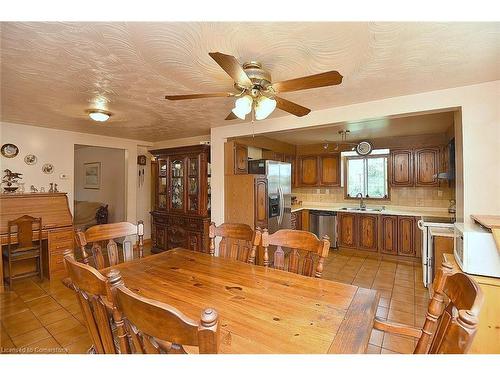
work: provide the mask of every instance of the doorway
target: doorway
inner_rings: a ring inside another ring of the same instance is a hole
[[[126,161],[125,150],[121,149],[75,144],[74,153],[74,226],[83,230],[97,224],[113,223],[125,221],[126,213],[126,180],[125,165]]]

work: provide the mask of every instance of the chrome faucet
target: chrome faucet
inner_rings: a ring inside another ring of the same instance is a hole
[[[361,211],[362,209],[366,209],[366,203],[365,205],[363,198],[363,194],[361,192],[356,194],[356,198],[360,197],[360,207]]]

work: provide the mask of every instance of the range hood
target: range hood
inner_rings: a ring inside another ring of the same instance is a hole
[[[448,162],[448,170],[440,173],[438,173],[433,177],[435,177],[440,180],[446,180],[450,181],[455,179],[455,143],[453,138],[448,144],[447,147],[449,164]]]

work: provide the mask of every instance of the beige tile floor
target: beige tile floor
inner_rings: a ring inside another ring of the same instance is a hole
[[[0,294],[1,353],[85,353],[91,344],[79,306],[74,294],[61,284],[60,280],[46,280],[42,282],[36,278],[16,281],[12,289]],[[344,250],[331,252],[325,264],[323,278],[378,290],[381,295],[376,316],[393,321],[419,327],[423,324],[428,300],[428,294],[422,283],[421,267],[417,264],[380,260],[372,256],[356,254]],[[373,330],[367,353],[412,353],[416,343],[414,339]]]

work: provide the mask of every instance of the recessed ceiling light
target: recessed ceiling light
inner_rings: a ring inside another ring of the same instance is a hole
[[[95,109],[93,109],[88,111],[88,114],[91,119],[98,122],[104,122],[108,120],[111,115],[111,113],[107,111]]]

